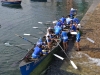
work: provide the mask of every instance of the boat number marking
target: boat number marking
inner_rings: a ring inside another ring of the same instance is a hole
[[[26,65],[26,70],[27,72],[30,68],[30,64]]]

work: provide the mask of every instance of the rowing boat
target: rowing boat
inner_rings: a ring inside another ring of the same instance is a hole
[[[59,52],[59,46],[57,45],[53,47],[51,51],[51,52],[46,55],[43,56],[37,60],[28,61],[30,60],[28,58],[32,55],[33,49],[34,48],[31,49],[21,61],[20,65],[19,63],[20,70],[22,75],[40,75],[50,64],[53,59],[54,55],[53,57],[53,54]],[[61,43],[61,41],[58,42]]]
[[[8,1],[10,0],[3,0],[1,1],[2,5],[13,5],[11,4],[16,5],[20,5],[22,1],[18,0]]]

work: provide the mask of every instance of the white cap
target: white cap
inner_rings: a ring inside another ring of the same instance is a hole
[[[52,29],[50,26],[48,29]]]
[[[78,25],[80,25],[79,23]]]
[[[73,10],[73,8],[70,9]]]

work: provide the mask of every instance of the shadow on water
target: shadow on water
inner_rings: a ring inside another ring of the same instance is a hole
[[[20,4],[16,5],[12,4],[7,4],[9,5],[1,5],[4,7],[17,9],[22,9],[22,6]]]

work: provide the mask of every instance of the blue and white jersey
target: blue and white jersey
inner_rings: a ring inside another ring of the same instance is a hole
[[[68,17],[67,19],[66,17],[66,24],[68,24],[69,25],[72,19]]]
[[[68,36],[66,31],[62,31],[61,36],[62,39],[68,39]]]
[[[76,27],[77,26],[73,25],[71,26],[71,30],[76,31]]]
[[[54,29],[55,34],[60,34],[60,33],[62,29],[61,27],[57,26],[55,26]]]
[[[62,22],[63,24],[66,20],[67,19],[63,17],[60,19]]]
[[[70,13],[70,15],[74,15],[76,13],[76,9],[71,8]]]
[[[36,55],[40,55],[41,52],[42,54],[42,49],[37,46],[34,48],[34,50],[33,54]]]
[[[61,28],[62,24],[59,20],[56,24],[56,26],[60,26]]]
[[[80,32],[78,32],[76,36],[76,40],[80,40]]]
[[[76,22],[78,25],[80,22],[81,21],[77,18],[73,18],[73,22]]]

